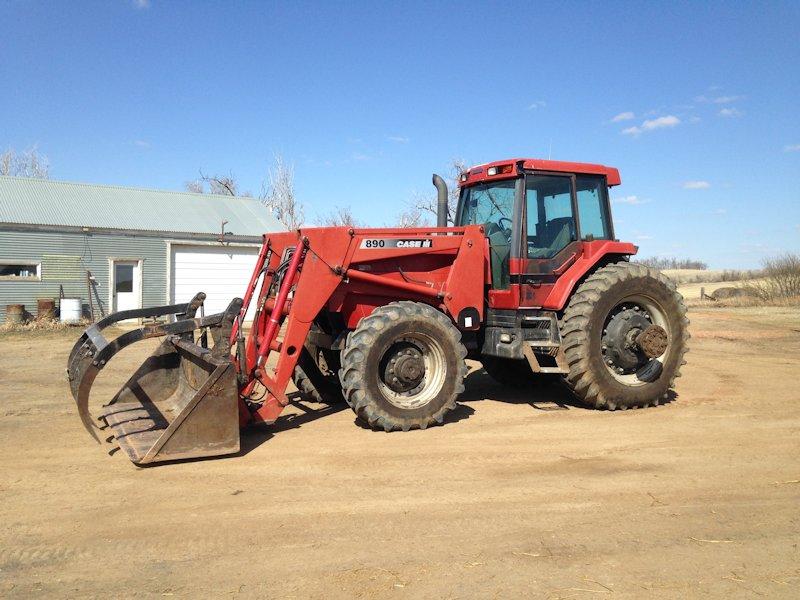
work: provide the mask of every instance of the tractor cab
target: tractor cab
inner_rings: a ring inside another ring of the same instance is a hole
[[[617,169],[600,165],[529,159],[517,159],[473,167],[460,176],[461,193],[456,218],[456,225],[484,224],[489,242],[493,295],[497,301],[513,292],[516,306],[542,306],[553,284],[560,274],[585,252],[587,243],[614,240],[608,193],[608,187],[621,183]]]

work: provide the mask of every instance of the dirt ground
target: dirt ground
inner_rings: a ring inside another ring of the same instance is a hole
[[[800,597],[800,309],[692,309],[691,351],[673,403],[653,409],[612,413],[574,407],[560,387],[514,391],[499,387],[474,362],[459,409],[442,428],[390,434],[359,428],[350,409],[319,411],[311,404],[267,431],[246,433],[240,456],[139,469],[109,446],[97,446],[81,427],[63,375],[67,352],[78,332],[5,334],[0,339],[0,596],[8,598],[51,597],[409,598]],[[98,380],[94,402],[107,399],[149,348],[142,344],[114,361]]]

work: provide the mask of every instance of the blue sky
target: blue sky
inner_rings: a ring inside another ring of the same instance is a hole
[[[700,258],[719,268],[756,267],[764,256],[800,248],[800,3],[656,3],[574,2],[468,3],[198,2],[129,0],[65,3],[12,0],[0,3],[0,149],[36,147],[50,158],[53,179],[179,189],[202,170],[233,174],[255,194],[276,151],[295,165],[297,189],[311,217],[346,204],[368,224],[389,224],[415,191],[428,192],[431,171],[444,171],[454,157],[476,164],[516,155],[604,163],[620,168],[624,184],[613,191],[617,235],[640,245],[642,254]]]

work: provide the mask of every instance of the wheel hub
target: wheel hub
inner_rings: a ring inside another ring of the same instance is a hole
[[[425,366],[423,354],[418,348],[407,346],[398,349],[393,352],[386,363],[384,374],[384,381],[391,390],[402,393],[413,390],[423,382],[425,374]]]
[[[619,374],[629,374],[634,372],[645,364],[652,357],[641,348],[639,341],[643,334],[647,331],[646,339],[650,352],[658,348],[661,340],[666,340],[666,333],[662,328],[652,324],[650,315],[640,307],[636,305],[625,305],[620,308],[609,320],[603,332],[602,341],[602,349],[605,362],[609,368]],[[657,330],[663,331],[663,338],[659,334]],[[663,351],[653,356],[662,355]],[[663,348],[666,349],[666,341]]]
[[[666,351],[668,344],[668,336],[665,329],[657,325],[651,325],[636,336],[635,342],[644,354],[649,358],[654,358],[659,356]]]

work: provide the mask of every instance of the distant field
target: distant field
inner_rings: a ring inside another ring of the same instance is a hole
[[[676,269],[662,271],[676,283],[681,294],[688,300],[699,300],[701,296],[701,289],[705,288],[706,294],[710,294],[715,290],[722,287],[738,287],[749,281],[755,281],[747,276],[752,272],[746,271],[718,270]]]
[[[744,270],[711,270],[689,269],[671,269],[662,271],[674,281],[679,284],[690,283],[723,282],[739,281],[750,278],[756,272]]]

